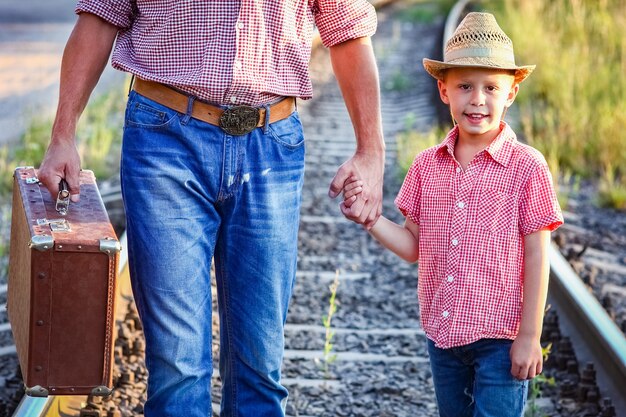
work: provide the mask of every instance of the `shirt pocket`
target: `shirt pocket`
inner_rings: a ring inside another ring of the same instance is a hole
[[[478,224],[487,229],[490,233],[497,234],[508,231],[512,226],[516,216],[516,196],[505,193],[495,189],[488,188],[482,190],[479,199],[478,214]]]

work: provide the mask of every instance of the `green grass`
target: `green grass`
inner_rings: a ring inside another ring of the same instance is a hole
[[[623,196],[626,185],[626,149],[623,130],[626,123],[626,51],[626,3],[622,0],[556,0],[547,2],[543,0],[491,0],[482,2],[485,9],[495,14],[500,26],[513,39],[517,65],[536,64],[538,68],[521,86],[517,102],[520,109],[522,132],[527,141],[544,153],[557,179],[566,172],[588,179],[603,178],[604,193],[614,197],[602,198],[603,204],[624,210]]]
[[[93,170],[96,176],[101,179],[106,179],[116,175],[119,170],[119,163],[124,110],[126,102],[126,86],[121,86],[93,99],[87,107],[77,128],[77,145],[81,159],[81,168]],[[10,148],[6,146],[0,147],[0,200],[4,204],[0,204],[0,282],[6,281],[10,232],[10,224],[11,212],[9,204],[13,185],[13,174],[16,167],[21,166],[39,166],[42,160],[48,145],[53,119],[49,117],[33,119],[22,136],[19,144]]]
[[[94,171],[97,178],[106,179],[118,173],[124,110],[126,99],[127,86],[121,86],[95,98],[89,104],[82,116],[77,129],[76,141],[81,161],[82,168]],[[47,148],[53,121],[52,117],[32,119],[18,145],[10,148],[8,146],[0,147],[0,196],[4,201],[11,192],[13,181],[12,176],[16,166],[39,166]]]
[[[416,155],[422,151],[438,144],[442,141],[449,130],[453,126],[443,127],[435,127],[429,131],[423,132],[419,132],[414,129],[415,116],[412,114],[408,114],[404,122],[405,126],[404,130],[397,136],[398,150],[397,154],[398,174],[401,180],[403,180]]]

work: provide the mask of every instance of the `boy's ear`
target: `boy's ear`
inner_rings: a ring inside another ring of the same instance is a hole
[[[440,97],[443,103],[449,105],[450,101],[447,94],[447,87],[445,82],[439,79],[437,81],[438,90],[439,90]]]
[[[514,83],[511,88],[508,95],[507,100],[506,107],[508,107],[512,105],[519,91],[519,85],[518,83]]]

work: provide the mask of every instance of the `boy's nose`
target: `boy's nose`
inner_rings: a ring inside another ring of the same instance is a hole
[[[471,99],[470,104],[474,105],[475,106],[481,106],[485,104],[485,95],[481,90],[477,89],[478,90],[474,90],[472,96],[471,94]]]

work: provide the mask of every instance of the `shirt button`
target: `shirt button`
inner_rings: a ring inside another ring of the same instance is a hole
[[[240,23],[237,23],[237,29],[242,29],[244,28],[244,24],[242,22],[238,22]]]
[[[235,103],[237,102],[237,98],[234,96],[233,95],[230,99],[231,103]]]
[[[463,202],[459,202],[458,201],[457,206],[462,209],[465,207],[465,203]]]
[[[457,239],[452,239],[451,243],[453,244],[451,245],[457,246],[459,242]]]
[[[449,282],[453,282],[454,279],[453,276],[452,277],[451,275],[447,277],[447,281]]]
[[[461,168],[459,167],[457,167],[456,170],[457,173],[460,173],[461,172]]]
[[[446,318],[449,316],[449,312],[447,311],[443,311],[442,315],[445,319]]]
[[[240,61],[236,61],[235,60],[234,65],[237,69],[241,69],[242,67],[242,63]]]

